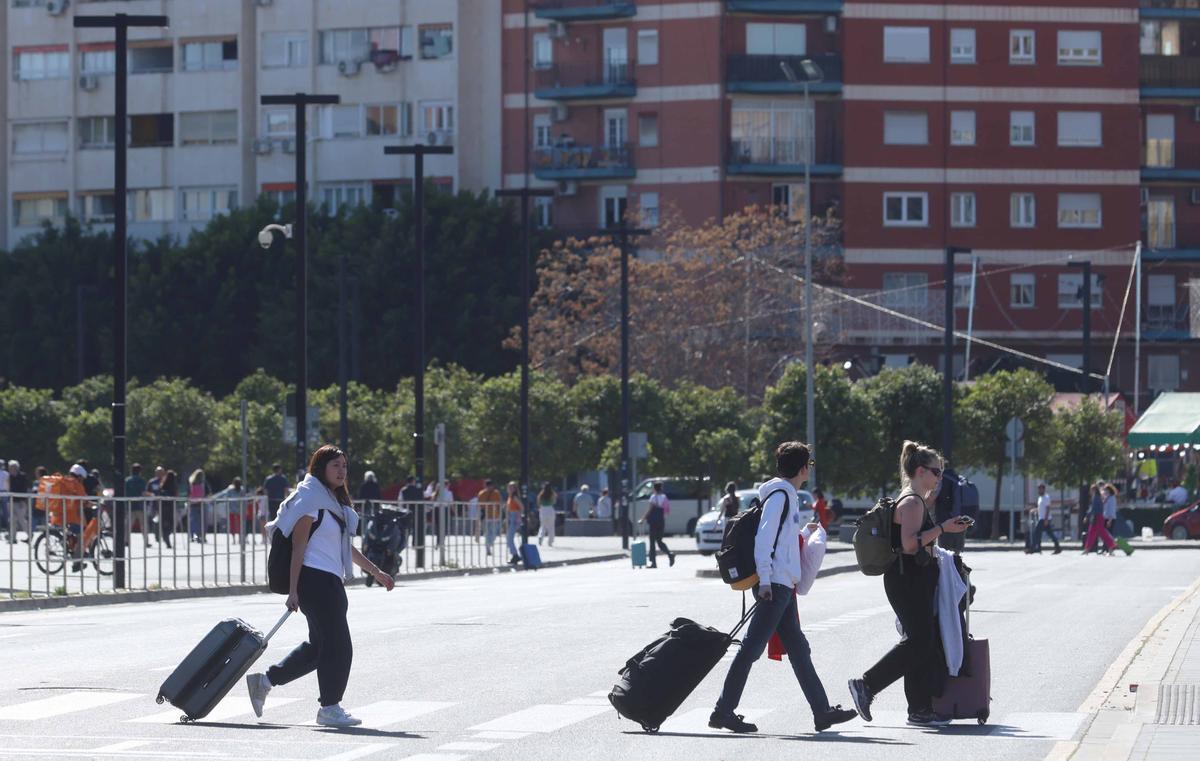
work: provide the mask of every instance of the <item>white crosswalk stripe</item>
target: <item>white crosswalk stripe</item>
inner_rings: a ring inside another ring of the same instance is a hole
[[[454,706],[457,703],[434,701],[407,701],[383,700],[361,706],[347,706],[347,712],[362,720],[364,728],[379,729]],[[306,727],[315,725],[315,720],[305,722]]]
[[[0,708],[0,721],[35,721],[81,711],[85,711],[146,696],[135,693],[92,691],[74,691],[50,697],[7,706]]]
[[[241,693],[231,694],[225,698],[201,721],[208,722],[221,722],[241,716],[252,716],[253,712],[247,696]],[[172,709],[163,712],[126,720],[130,723],[169,724],[176,723],[183,713],[178,709]],[[297,702],[299,698],[268,698],[267,709],[274,709],[289,704]]]
[[[728,730],[709,728],[708,719],[712,711],[712,707],[700,707],[676,715],[666,720],[660,730],[665,733],[706,734],[716,734],[727,733]],[[770,713],[773,709],[753,708],[743,708],[739,707],[736,712],[743,715],[746,721],[753,723]]]
[[[592,705],[552,705],[541,704],[467,728],[472,731],[487,731],[491,730],[542,733],[553,732],[575,723],[588,719],[611,710],[610,706]]]

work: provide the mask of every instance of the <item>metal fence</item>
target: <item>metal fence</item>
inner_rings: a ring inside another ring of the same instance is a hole
[[[124,590],[159,590],[264,585],[268,579],[267,499],[254,496],[218,496],[199,501],[183,498],[121,498],[0,493],[0,598],[48,597],[113,593],[117,566],[124,568]],[[506,543],[507,513],[502,506],[483,508],[465,503],[408,503],[373,501],[354,503],[361,518],[354,545],[380,564],[394,557],[393,576],[424,572],[508,567],[510,558]],[[126,513],[124,558],[117,558],[114,512],[120,505]],[[518,520],[515,543],[520,544]]]

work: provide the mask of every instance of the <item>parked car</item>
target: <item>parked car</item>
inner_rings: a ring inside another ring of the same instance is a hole
[[[1179,540],[1200,538],[1200,501],[1173,513],[1163,522],[1163,535],[1169,538]]]
[[[669,503],[670,510],[665,522],[665,534],[694,534],[697,520],[712,507],[713,499],[710,479],[695,477],[656,477],[642,480],[634,492],[631,508],[631,521],[635,523],[644,513],[648,506],[654,483],[661,482]]]
[[[719,506],[704,515],[698,520],[694,534],[696,539],[697,549],[702,555],[711,555],[720,549],[724,535],[726,519]],[[736,492],[739,503],[739,512],[746,510],[752,501],[758,494],[758,488],[740,490]],[[801,510],[812,513],[814,501],[812,496],[807,490],[797,490],[801,503]],[[804,520],[816,520],[807,515]]]

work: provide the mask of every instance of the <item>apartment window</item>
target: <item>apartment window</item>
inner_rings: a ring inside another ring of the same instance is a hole
[[[189,221],[203,221],[228,212],[237,206],[237,192],[235,188],[229,187],[207,187],[205,188],[185,188],[180,192],[181,204],[181,219]]]
[[[659,194],[656,192],[642,192],[639,199],[641,214],[641,223],[644,227],[653,228],[658,226],[659,222]]]
[[[627,189],[623,186],[609,186],[600,188],[601,216],[601,225],[605,228],[611,228],[620,226],[625,216],[627,208]]]
[[[422,59],[442,59],[451,57],[453,53],[453,28],[451,24],[419,25],[419,33],[420,55]]]
[[[951,111],[951,135],[950,139],[951,145],[965,146],[974,145],[976,141],[975,132],[976,118],[975,111]]]
[[[1033,111],[1012,111],[1010,115],[1010,146],[1031,146],[1035,144],[1035,117]]]
[[[264,124],[267,137],[277,139],[294,137],[296,133],[294,113],[294,109],[273,109],[264,111]]]
[[[99,192],[95,193],[83,193],[78,196],[79,212],[81,219],[87,222],[109,223],[115,221],[115,196],[110,192]]]
[[[657,114],[642,114],[638,116],[638,134],[639,146],[644,147],[655,147],[659,145],[658,124],[658,118]]]
[[[553,41],[549,34],[543,33],[538,33],[533,36],[533,64],[536,69],[545,69],[550,67],[553,62]]]
[[[369,105],[364,107],[365,121],[365,133],[369,136],[388,136],[398,134],[398,124],[399,114],[397,105]]]
[[[1035,34],[1033,30],[1011,30],[1009,35],[1010,41],[1010,64],[1033,64],[1035,60]]]
[[[1102,145],[1101,124],[1101,114],[1097,112],[1065,112],[1060,111],[1057,116],[1058,124],[1058,145],[1062,147],[1096,147]]]
[[[115,117],[82,117],[77,120],[77,125],[79,137],[79,148],[84,149],[95,149],[112,148],[115,143]]]
[[[1145,153],[1143,165],[1149,167],[1174,167],[1174,157],[1175,117],[1171,114],[1151,114],[1146,116],[1146,140]]]
[[[172,113],[160,114],[133,115],[129,117],[129,146],[135,148],[172,146],[174,142],[174,119]]]
[[[67,78],[70,74],[70,63],[67,45],[60,46],[13,47],[13,63],[15,71],[15,79],[20,81]]]
[[[790,221],[803,220],[805,215],[804,200],[804,185],[800,183],[780,183],[772,186],[772,204],[778,209],[782,210]]]
[[[65,154],[68,149],[68,121],[59,121],[12,123],[12,154],[21,156]]]
[[[606,109],[604,113],[605,121],[605,147],[612,148],[620,148],[628,142],[627,131],[627,112],[623,109]]]
[[[1101,61],[1101,34],[1099,30],[1080,31],[1076,30],[1061,30],[1057,32],[1058,50],[1058,65],[1099,65]]]
[[[1035,196],[1031,193],[1013,193],[1010,197],[1010,226],[1016,228],[1031,228],[1035,226]]]
[[[306,32],[265,32],[262,36],[262,68],[295,68],[308,66],[309,52],[309,39]]]
[[[747,23],[746,28],[746,52],[751,55],[806,55],[806,24],[770,23]]]
[[[337,214],[342,210],[366,204],[366,188],[361,184],[330,184],[321,186],[321,201],[330,214]]]
[[[238,126],[237,112],[232,110],[223,111],[180,113],[179,118],[180,145],[207,145],[236,143],[238,138],[237,132]]]
[[[883,295],[882,301],[884,306],[896,309],[923,307],[927,304],[928,286],[928,274],[918,272],[893,272],[884,274],[882,285]]]
[[[953,295],[953,303],[956,308],[970,308],[972,278],[970,274],[964,274],[954,276]]]
[[[928,222],[928,194],[911,192],[889,192],[883,194],[884,208],[884,225],[893,227],[902,226],[926,226]]]
[[[1176,354],[1170,355],[1148,355],[1148,387],[1156,391],[1173,391],[1179,388],[1181,375],[1180,370],[1180,357]]]
[[[168,73],[174,70],[174,55],[173,48],[170,42],[154,42],[130,47],[128,52],[130,73],[135,74],[160,73]]]
[[[930,61],[930,36],[928,27],[909,27],[884,27],[884,62],[891,63],[925,63]]]
[[[425,101],[420,103],[421,121],[421,131],[423,135],[432,132],[443,132],[452,134],[455,130],[455,116],[453,103],[446,101]]]
[[[1058,227],[1063,228],[1099,228],[1101,224],[1101,196],[1096,193],[1059,193],[1058,198]]]
[[[976,38],[975,29],[971,28],[950,29],[950,62],[956,64],[970,64],[976,62]]]
[[[1078,271],[1058,274],[1058,291],[1057,306],[1062,309],[1082,309],[1084,297],[1083,290],[1083,274]],[[1099,276],[1094,273],[1091,278],[1091,309],[1096,310],[1100,309],[1103,293]]]
[[[951,226],[956,227],[974,227],[976,223],[976,198],[974,193],[951,193]]]
[[[319,31],[320,63],[325,65],[336,64],[342,61],[355,61],[362,62],[368,60],[373,49],[399,50],[400,41],[400,27],[382,27],[373,29],[367,28],[338,29]]]
[[[175,193],[170,189],[144,189],[131,191],[129,195],[129,212],[132,220],[136,222],[158,222],[173,221],[175,217]]]
[[[359,105],[329,105],[321,107],[319,113],[320,133],[323,138],[328,139],[360,137],[363,132],[362,118]]]
[[[115,72],[115,49],[111,46],[81,46],[80,59],[80,74],[101,75],[111,74]]]
[[[1151,307],[1175,307],[1175,276],[1170,274],[1151,274],[1147,276],[1146,289],[1146,296],[1147,304]]]
[[[1178,21],[1142,20],[1141,24],[1140,53],[1144,55],[1155,55],[1176,56],[1180,55],[1180,25]]]
[[[414,133],[414,107],[413,103],[407,101],[399,104],[399,133],[401,137],[411,137]]]
[[[1017,273],[1010,276],[1010,307],[1017,308],[1031,308],[1035,306],[1035,294],[1036,278],[1034,274],[1028,273]]]
[[[183,71],[212,71],[237,69],[237,39],[185,42],[183,46]]]
[[[545,229],[553,226],[553,199],[549,197],[536,197],[534,200],[534,216],[536,225],[540,228]]]
[[[637,65],[657,65],[659,61],[659,37],[657,29],[643,29],[636,32],[637,55]]]
[[[926,112],[920,111],[885,111],[884,116],[884,145],[926,145],[928,141],[928,117]]]
[[[67,212],[67,193],[55,193],[51,194],[14,194],[13,205],[13,214],[16,227],[27,227],[38,226],[45,222],[60,224],[65,220]]]
[[[552,144],[552,124],[549,116],[545,114],[534,115],[533,122],[533,147],[536,149],[551,148]]]
[[[744,103],[735,105],[732,112],[731,139],[735,160],[741,163],[776,164],[799,164],[811,159],[813,155],[811,140],[807,139],[813,129],[812,112],[804,110],[796,101],[770,101],[759,103]]]
[[[1151,196],[1147,203],[1146,218],[1147,230],[1146,228],[1147,245],[1152,249],[1172,249],[1176,247],[1175,200],[1173,196]]]

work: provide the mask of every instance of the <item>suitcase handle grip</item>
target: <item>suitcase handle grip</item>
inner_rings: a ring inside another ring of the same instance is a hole
[[[290,615],[291,615],[292,611],[286,609],[283,615],[274,626],[266,635],[264,639],[264,646],[282,626]]]

